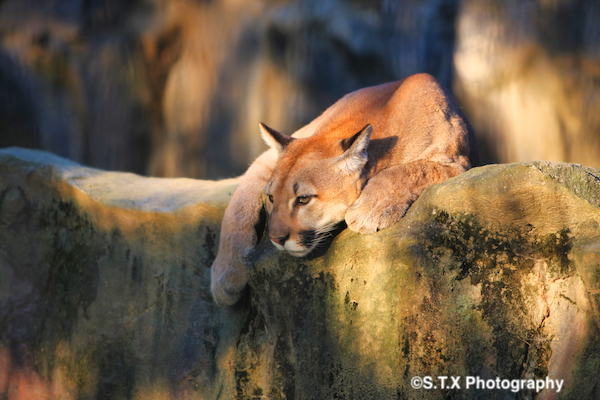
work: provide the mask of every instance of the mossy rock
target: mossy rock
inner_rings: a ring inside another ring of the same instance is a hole
[[[127,173],[107,172],[84,167],[48,153],[12,148],[0,150],[0,319],[0,398],[32,398],[91,399],[168,398],[186,393],[202,393],[202,398],[216,398],[219,394],[235,393],[235,377],[229,367],[227,350],[236,344],[242,311],[224,310],[214,305],[210,292],[210,267],[216,253],[222,215],[238,180],[216,182],[181,179],[146,178]]]
[[[600,368],[599,302],[600,226],[600,171],[570,164],[540,162],[480,167],[426,190],[396,226],[367,237],[344,230],[321,258],[299,260],[266,247],[263,256],[251,271],[251,314],[238,349],[238,367],[246,373],[241,398],[252,398],[257,389],[275,398],[370,398],[385,399],[410,398],[520,398],[552,396],[556,391],[465,390],[466,377],[513,379],[564,379],[559,398],[588,398],[597,392]],[[415,390],[410,383],[413,376],[461,377],[462,390]],[[255,335],[264,326],[260,340]]]
[[[479,167],[425,191],[398,225],[366,237],[344,229],[322,255],[299,259],[276,251],[265,239],[258,246],[246,297],[236,307],[220,308],[213,303],[209,292],[210,266],[217,249],[220,219],[237,180],[217,182],[148,178],[87,168],[46,153],[5,148],[0,156],[0,397],[180,399],[286,399],[551,398],[557,390],[478,390],[464,388],[468,375],[485,379],[563,379],[559,398],[576,399],[597,397],[600,372],[599,308],[600,304],[600,170],[570,164],[541,162]],[[434,389],[413,389],[412,377],[460,377],[461,389]]]

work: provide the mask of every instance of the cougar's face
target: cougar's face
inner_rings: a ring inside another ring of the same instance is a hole
[[[261,133],[267,144],[277,151],[279,157],[270,181],[266,188],[267,208],[269,215],[268,233],[271,241],[279,250],[284,250],[295,256],[304,256],[319,247],[344,218],[347,210],[359,196],[361,188],[361,173],[367,161],[367,150],[373,127],[368,125],[348,139],[328,141],[317,135],[303,139],[297,139],[283,135],[260,123]]]
[[[294,256],[305,256],[318,247],[328,238],[339,222],[343,221],[347,209],[354,201],[358,195],[353,180],[341,174],[326,160],[313,160],[309,163],[296,161],[294,173],[290,171],[286,174],[284,170],[276,170],[266,189],[267,202],[267,209],[269,213],[269,222],[268,233],[271,241],[277,249],[286,251]]]

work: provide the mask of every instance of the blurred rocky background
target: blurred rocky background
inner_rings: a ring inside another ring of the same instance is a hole
[[[600,3],[594,0],[79,0],[0,0],[0,147],[15,146],[43,149],[90,166],[156,176],[180,176],[215,179],[239,175],[264,148],[257,130],[259,120],[287,134],[304,125],[347,92],[424,71],[436,76],[442,83],[453,90],[478,134],[485,163],[546,159],[580,163],[600,168]]]

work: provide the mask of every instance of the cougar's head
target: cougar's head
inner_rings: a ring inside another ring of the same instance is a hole
[[[295,256],[305,256],[318,247],[344,219],[346,211],[359,196],[363,182],[361,174],[367,161],[367,149],[372,131],[370,124],[350,138],[329,140],[325,137],[319,136],[297,139],[282,134],[260,123],[262,135],[267,144],[278,151],[279,157],[270,181],[266,188],[266,202],[269,215],[268,236],[277,249],[286,251]]]

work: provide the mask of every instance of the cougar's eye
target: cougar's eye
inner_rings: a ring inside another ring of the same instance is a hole
[[[298,197],[297,198],[297,203],[302,204],[307,204],[310,200],[311,196],[300,196]]]
[[[270,194],[267,195],[270,202],[273,203],[273,196]]]

